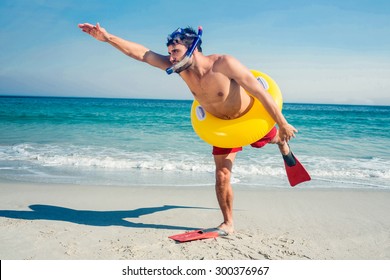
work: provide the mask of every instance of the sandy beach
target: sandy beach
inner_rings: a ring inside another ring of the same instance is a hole
[[[0,259],[7,260],[65,260],[69,259],[110,260],[136,259],[141,260],[159,259],[164,260],[199,260],[203,259],[222,260],[240,259],[303,260],[390,260],[390,191],[380,190],[334,189],[297,188],[235,189],[235,220],[236,234],[225,237],[179,244],[169,239],[168,236],[194,229],[214,227],[221,222],[221,216],[215,197],[213,187],[192,188],[188,187],[141,187],[137,188],[106,186],[24,184],[0,183]]]

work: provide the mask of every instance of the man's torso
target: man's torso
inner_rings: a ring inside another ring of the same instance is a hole
[[[206,111],[215,116],[222,119],[233,119],[243,115],[248,111],[254,101],[237,82],[223,74],[219,69],[218,64],[222,56],[214,55],[208,57],[210,60],[210,65],[205,73],[200,77],[193,72],[189,71],[181,76],[188,86],[194,97],[202,106]]]

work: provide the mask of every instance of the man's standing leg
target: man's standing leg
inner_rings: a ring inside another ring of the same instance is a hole
[[[236,153],[228,153],[230,154],[218,155],[214,155],[214,159],[216,167],[216,184],[215,186],[216,190],[216,194],[220,208],[222,212],[224,220],[223,223],[218,227],[228,233],[233,233],[234,229],[233,220],[233,192],[230,180],[231,180],[231,174],[234,160],[236,156]]]

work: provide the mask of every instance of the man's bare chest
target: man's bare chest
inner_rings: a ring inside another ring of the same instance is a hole
[[[232,83],[232,81],[226,78],[217,77],[213,76],[208,76],[200,79],[188,79],[186,82],[190,90],[196,99],[207,99],[211,101],[215,99],[219,101],[222,101],[228,97],[236,88]]]

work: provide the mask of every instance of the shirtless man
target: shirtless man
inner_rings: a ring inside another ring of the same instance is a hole
[[[277,124],[279,129],[274,128],[263,138],[252,145],[255,147],[261,147],[268,143],[278,144],[281,154],[288,155],[289,149],[287,142],[294,136],[297,131],[293,126],[289,124],[270,95],[264,89],[247,68],[232,56],[215,54],[206,56],[201,52],[200,41],[188,62],[176,71],[188,86],[194,97],[207,112],[221,119],[235,119],[247,113],[253,104],[253,97],[249,96],[246,91],[250,93],[261,102]],[[78,25],[82,30],[100,41],[108,43],[132,58],[164,70],[177,64],[184,58],[188,49],[197,36],[196,32],[189,28],[177,30],[167,38],[168,55],[158,54],[137,43],[125,40],[109,33],[98,24],[94,25],[87,23]],[[236,154],[241,148],[226,149],[214,147],[213,152],[216,169],[216,194],[224,221],[217,227],[229,234],[234,232],[233,217],[233,192],[230,181],[232,168]]]

